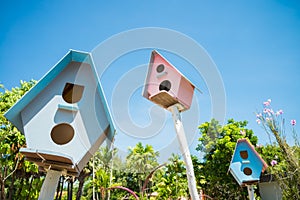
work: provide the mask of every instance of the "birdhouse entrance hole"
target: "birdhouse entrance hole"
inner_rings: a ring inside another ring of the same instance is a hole
[[[70,83],[66,83],[62,94],[63,99],[68,103],[77,103],[82,97],[83,92],[84,88],[84,86]]]
[[[245,149],[244,151],[240,151],[240,155],[242,159],[247,159],[248,157],[248,153]]]
[[[171,82],[167,80],[165,80],[161,82],[159,86],[159,90],[162,91],[162,90],[169,91],[171,88]]]
[[[250,168],[246,167],[246,169],[245,167],[243,171],[244,173],[244,174],[249,176],[250,175],[252,174],[252,170]]]
[[[51,132],[51,137],[53,141],[54,142],[59,145],[63,145],[68,143],[73,139],[74,135],[74,130],[72,126],[66,123],[61,123],[63,124],[59,124],[54,127],[53,128]]]

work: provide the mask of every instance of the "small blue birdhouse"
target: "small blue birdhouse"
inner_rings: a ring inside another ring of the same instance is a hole
[[[261,173],[267,168],[267,164],[266,163],[257,152],[254,148],[252,144],[246,139],[239,139],[237,142],[233,156],[230,165],[229,169],[231,173],[238,183],[242,186],[249,185],[258,182],[260,178]]]
[[[113,138],[115,131],[104,94],[96,72],[94,64],[91,55],[88,53],[71,50],[40,80],[40,81],[17,102],[4,116],[15,125],[21,132],[25,134],[26,144],[26,148],[21,148],[20,152],[24,154],[27,160],[34,162],[42,169],[52,169],[66,172],[68,174],[77,176],[102,143],[106,140],[109,144]]]

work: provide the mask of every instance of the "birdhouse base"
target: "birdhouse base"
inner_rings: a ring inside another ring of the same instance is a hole
[[[186,109],[177,99],[173,97],[168,93],[164,91],[159,92],[159,93],[149,97],[150,100],[156,104],[157,104],[162,107],[166,109],[174,105],[177,105],[178,109],[180,112],[186,110]]]
[[[258,180],[254,180],[250,181],[246,181],[242,182],[242,185],[240,186],[245,187],[248,185],[253,185],[258,183],[260,181]]]
[[[19,152],[26,156],[25,157],[26,160],[36,163],[41,171],[45,171],[50,168],[54,170],[67,172],[66,173],[66,174],[74,176],[78,176],[79,174],[79,170],[78,172],[77,168],[70,157],[66,155],[60,153],[48,151],[44,151],[27,148],[21,148]]]

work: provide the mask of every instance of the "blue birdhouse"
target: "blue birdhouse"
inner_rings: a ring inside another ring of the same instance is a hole
[[[17,102],[4,116],[15,125],[21,132],[25,134],[26,144],[26,148],[21,148],[20,152],[24,154],[27,160],[34,162],[43,170],[52,169],[64,172],[71,175],[78,175],[83,168],[99,147],[106,140],[109,145],[115,134],[115,130],[103,91],[97,75],[95,67],[91,56],[89,53],[70,50],[40,81]]]
[[[231,173],[236,180],[241,186],[250,185],[259,181],[261,173],[267,168],[267,164],[266,163],[257,152],[254,148],[252,144],[246,139],[239,139],[237,142],[233,156],[230,165],[229,169]]]

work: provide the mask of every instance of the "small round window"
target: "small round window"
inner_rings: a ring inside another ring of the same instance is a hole
[[[252,174],[252,170],[248,167],[246,167],[247,168],[244,168],[243,172],[245,173],[243,174],[250,176]]]
[[[54,126],[51,132],[51,137],[53,141],[54,142],[59,145],[63,145],[68,143],[73,139],[74,135],[74,130],[72,126],[66,123],[61,123],[63,124],[59,124],[55,126]]]
[[[169,80],[165,80],[161,82],[159,86],[159,90],[162,91],[162,90],[169,91],[171,88],[171,82]]]
[[[159,64],[156,69],[157,72],[160,73],[164,71],[165,67],[163,64]]]

